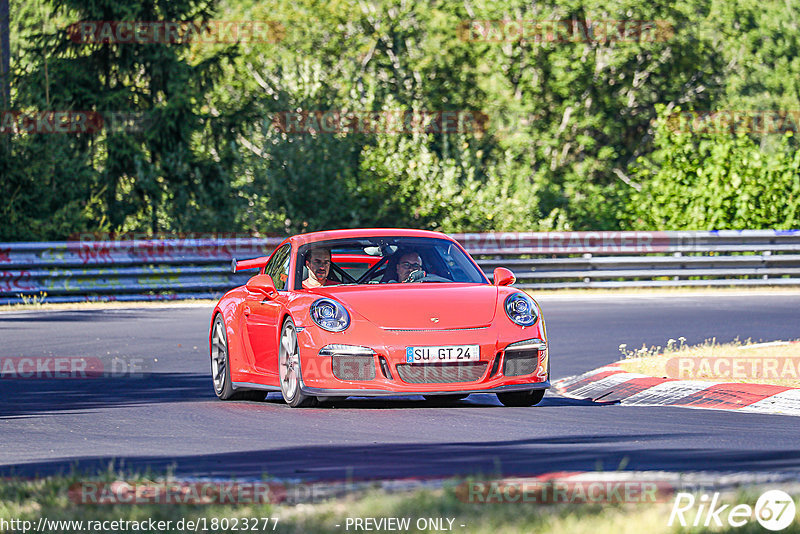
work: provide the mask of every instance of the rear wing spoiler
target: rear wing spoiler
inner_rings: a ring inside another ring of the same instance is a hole
[[[234,257],[231,262],[231,272],[235,273],[238,271],[257,268],[259,269],[264,266],[267,262],[270,257],[266,256],[252,259],[239,260],[237,261]]]

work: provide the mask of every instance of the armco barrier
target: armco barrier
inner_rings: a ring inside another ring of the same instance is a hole
[[[563,232],[454,234],[490,277],[495,266],[506,266],[517,274],[517,287],[532,289],[556,288],[745,285],[800,285],[800,231],[744,230],[736,231],[652,232]],[[215,239],[150,239],[0,244],[0,303],[17,303],[46,293],[46,302],[61,302],[92,300],[158,300],[217,297],[229,289],[245,282],[253,272],[230,273],[230,260],[268,255],[280,242],[282,238],[219,238]]]
[[[245,282],[252,273],[245,272],[234,274],[230,272],[230,259],[269,255],[282,238],[221,238],[217,239],[151,239],[53,242],[39,243],[0,243],[0,303],[14,303],[46,293],[46,302],[66,302],[88,300],[158,300],[217,297],[229,289]]]

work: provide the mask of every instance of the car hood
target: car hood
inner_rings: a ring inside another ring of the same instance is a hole
[[[490,325],[494,318],[497,306],[497,287],[490,285],[427,284],[395,284],[385,287],[371,287],[358,291],[344,291],[335,293],[335,298],[351,310],[357,313],[377,326],[388,329],[423,329],[427,330],[482,327]]]

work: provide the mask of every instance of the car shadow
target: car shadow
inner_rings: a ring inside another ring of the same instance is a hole
[[[0,379],[0,419],[26,417],[54,413],[80,412],[95,409],[145,405],[176,402],[207,401],[216,399],[209,376],[205,374],[163,373],[151,373],[133,377],[103,377],[74,379]],[[428,400],[421,396],[351,397],[316,404],[313,409],[372,410],[482,409],[493,408],[516,409],[536,409],[567,406],[605,406],[612,403],[595,402],[588,400],[570,399],[547,393],[540,403],[530,408],[507,408],[502,405],[494,394],[473,394],[460,401]],[[229,401],[234,404],[286,406],[280,393],[269,393],[264,401]]]
[[[314,408],[331,409],[377,410],[396,409],[421,409],[444,408],[454,409],[479,408],[497,408],[512,409],[502,405],[494,394],[479,394],[470,394],[466,399],[454,401],[431,399],[425,399],[421,395],[405,396],[365,397],[350,396],[344,399],[328,400],[315,405]],[[550,394],[546,394],[542,401],[533,407],[521,409],[530,409],[565,406],[595,406],[599,407],[619,404],[619,401],[607,402],[597,402],[590,400],[571,399]],[[264,402],[275,405],[285,404],[280,393],[269,393]]]

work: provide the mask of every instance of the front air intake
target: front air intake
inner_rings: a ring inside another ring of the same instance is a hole
[[[397,365],[397,370],[401,380],[408,383],[443,383],[472,382],[480,380],[485,373],[488,365],[488,362],[460,362],[458,363],[432,364],[403,364]]]
[[[535,373],[538,367],[539,361],[539,351],[534,349],[532,350],[518,350],[505,352],[503,371],[504,376],[521,376]]]
[[[374,356],[333,355],[332,358],[332,367],[334,376],[339,380],[352,381],[365,381],[374,380],[376,375]]]

